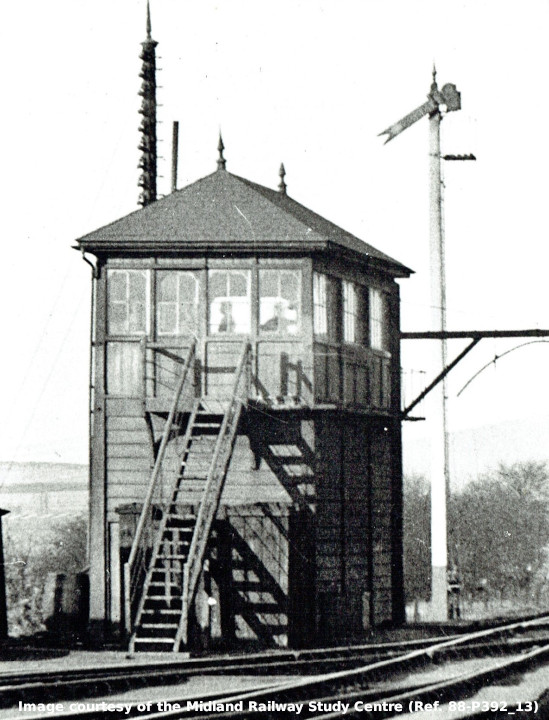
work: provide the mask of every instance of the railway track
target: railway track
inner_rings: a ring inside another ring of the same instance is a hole
[[[303,675],[291,681],[273,682],[267,687],[246,689],[237,694],[215,693],[198,698],[184,697],[171,698],[168,706],[159,707],[156,700],[148,710],[134,702],[119,715],[108,712],[108,717],[187,718],[260,717],[264,719],[281,717],[281,707],[301,705],[300,717],[325,718],[342,716],[338,703],[348,704],[346,714],[368,717],[365,705],[377,703],[375,718],[390,716],[388,705],[409,702],[442,702],[449,693],[467,695],[477,686],[501,675],[549,658],[549,616],[536,619],[444,639],[383,644],[297,652],[259,653],[252,655],[186,660],[160,666],[78,671],[27,675],[0,679],[0,697],[10,697],[9,704],[34,702],[58,701],[67,697],[95,697],[133,687],[173,684],[193,675],[221,674],[274,675],[284,672]],[[456,667],[448,670],[448,678],[441,682],[404,681],[402,676],[441,663],[471,657],[495,656],[499,659],[483,662],[481,667],[465,672]],[[70,703],[74,709],[62,717],[86,720],[105,716],[104,709],[94,708],[92,702]],[[321,668],[333,665],[345,668],[322,673]],[[52,717],[51,713],[33,718]]]
[[[345,668],[357,667],[382,658],[396,657],[407,651],[425,648],[449,638],[440,638],[356,645],[331,648],[290,651],[286,650],[262,652],[238,655],[234,654],[167,661],[135,664],[119,664],[97,668],[86,668],[54,671],[10,672],[0,674],[0,707],[8,707],[23,699],[36,702],[76,697],[91,689],[96,695],[99,691],[105,694],[140,687],[172,684],[190,677],[201,675],[297,675],[310,674]]]

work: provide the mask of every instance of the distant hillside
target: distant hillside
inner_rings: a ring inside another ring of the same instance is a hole
[[[0,508],[7,510],[11,513],[7,517],[10,522],[19,517],[41,517],[86,512],[88,504],[88,469],[86,465],[35,462],[21,463],[0,462]]]
[[[14,486],[25,485],[31,485],[37,483],[52,484],[60,484],[69,483],[73,486],[87,486],[88,480],[88,466],[76,464],[30,462],[0,462],[0,494],[10,491]]]
[[[525,461],[549,461],[549,416],[502,422],[497,424],[464,430],[450,434],[451,482],[458,487],[495,467],[500,463],[509,464]],[[421,429],[407,425],[404,430],[404,469],[406,474],[429,474],[429,440],[421,434]]]

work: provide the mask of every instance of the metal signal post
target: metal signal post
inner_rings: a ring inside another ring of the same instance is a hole
[[[440,140],[441,106],[445,106],[447,112],[460,110],[461,106],[461,97],[454,84],[446,84],[439,90],[436,80],[436,70],[433,68],[433,78],[427,102],[384,131],[381,135],[387,135],[388,142],[425,115],[429,115],[430,239],[430,261],[432,324],[433,331],[446,331],[446,292],[444,242],[442,215],[442,189]],[[449,453],[447,427],[447,400],[445,376],[432,392],[429,416],[431,427],[431,561],[432,569],[431,592],[431,620],[446,620],[448,615],[447,584],[448,555],[447,548],[447,497],[449,485]],[[437,345],[433,359],[433,371],[437,376],[446,369],[447,351],[446,340],[442,339]]]

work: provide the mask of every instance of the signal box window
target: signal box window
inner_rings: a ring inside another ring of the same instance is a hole
[[[313,296],[314,318],[314,331],[316,335],[327,335],[328,319],[327,286],[327,280],[326,276],[319,273],[314,273],[313,278]]]
[[[341,335],[341,323],[339,307],[340,307],[340,281],[320,273],[313,273],[313,323],[315,335],[333,342],[338,342]]]
[[[261,333],[277,333],[295,335],[300,331],[301,313],[301,288],[300,275],[299,271],[279,270],[259,270],[259,325]]]
[[[251,326],[250,279],[250,271],[240,270],[214,270],[209,272],[208,281],[209,309],[209,334],[249,334]]]
[[[356,286],[352,282],[344,281],[343,284],[343,338],[346,343],[356,343],[358,340],[358,327],[359,323],[358,312],[358,295]]]
[[[157,275],[157,329],[158,335],[179,335],[196,336],[198,332],[199,280],[195,273],[183,271],[159,271]]]
[[[141,335],[147,332],[147,304],[148,287],[146,271],[134,270],[110,270],[107,277],[108,307],[108,334],[113,335]]]
[[[362,344],[366,344],[368,339],[367,326],[368,328],[367,306],[368,308],[367,296],[368,290],[361,286],[348,281],[343,281],[343,339],[345,343]]]
[[[369,315],[370,325],[370,344],[373,349],[387,349],[386,318],[386,302],[383,294],[379,289],[370,288],[369,295],[369,301],[370,311]]]

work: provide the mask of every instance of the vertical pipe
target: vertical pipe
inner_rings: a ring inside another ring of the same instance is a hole
[[[175,192],[177,188],[178,160],[179,127],[179,122],[174,120],[173,124],[172,139],[172,164],[171,187],[171,191]]]
[[[443,381],[432,391],[430,412],[431,434],[431,554],[432,576],[431,614],[433,620],[447,620],[447,529],[446,508],[447,462],[446,427],[446,385]],[[434,330],[444,330],[446,322],[443,233],[442,232],[442,192],[441,177],[440,132],[441,113],[438,107],[429,117],[430,131],[429,155],[430,193],[430,261],[432,324]],[[433,368],[435,375],[439,374],[446,365],[446,341],[435,342],[433,361]]]
[[[10,511],[0,509],[0,640],[5,640],[8,636],[7,610],[6,591],[5,569],[3,543],[2,517]]]

